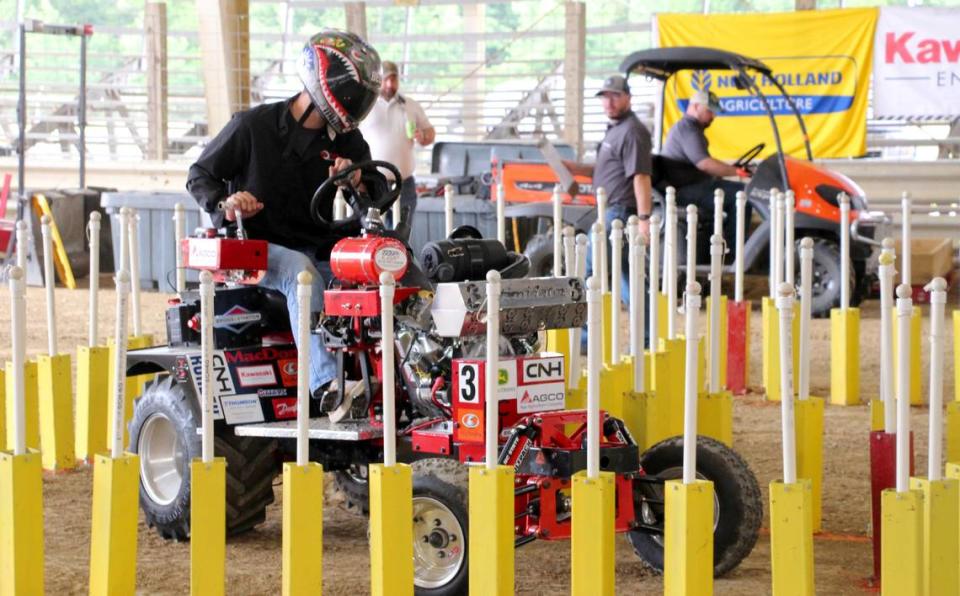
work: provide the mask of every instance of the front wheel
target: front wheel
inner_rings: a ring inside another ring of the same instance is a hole
[[[757,541],[763,513],[761,493],[756,478],[743,459],[734,451],[722,443],[700,435],[697,440],[697,477],[714,483],[714,576],[719,577],[733,569],[750,553]],[[662,484],[638,482],[635,489],[635,505],[638,511],[638,519],[644,526],[660,528],[660,533],[644,530],[634,530],[628,533],[628,537],[637,555],[652,569],[663,572],[664,560],[662,528],[664,523],[664,492]],[[673,437],[655,445],[641,456],[641,466],[646,474],[664,480],[678,479],[682,477],[683,441],[681,437]]]
[[[415,594],[419,596],[449,596],[467,594],[468,590],[467,550],[468,542],[468,511],[467,506],[468,476],[466,467],[455,460],[436,458],[415,461],[412,465],[413,481],[413,534],[414,576]]]

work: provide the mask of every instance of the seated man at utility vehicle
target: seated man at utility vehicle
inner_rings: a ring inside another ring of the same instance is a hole
[[[328,260],[332,246],[344,235],[320,228],[310,215],[310,202],[316,190],[323,182],[357,162],[370,160],[370,150],[356,126],[372,109],[380,90],[380,60],[376,50],[354,34],[327,28],[309,39],[298,60],[298,73],[305,89],[289,99],[237,113],[207,146],[188,172],[187,189],[218,227],[235,220],[234,209],[223,209],[227,201],[240,210],[248,237],[269,241],[268,268],[260,284],[278,291],[285,296],[292,329],[298,328],[297,275],[305,269],[313,275],[312,311],[317,312],[323,309],[323,289],[331,278]],[[329,404],[337,371],[333,355],[325,349],[319,335],[310,336],[310,390],[315,398],[321,399],[321,409],[349,410],[354,391],[363,386],[345,387],[343,404]],[[356,172],[352,183],[359,184],[360,172]]]
[[[700,221],[711,221],[714,210],[714,191],[721,188],[724,192],[724,236],[728,243],[732,243],[735,237],[736,213],[735,201],[737,192],[745,189],[744,182],[724,179],[729,177],[750,178],[750,172],[711,157],[705,132],[717,115],[723,112],[717,97],[713,92],[699,90],[690,98],[685,114],[670,130],[660,154],[660,163],[666,170],[661,174],[666,183],[676,188],[678,208],[693,204],[698,206]],[[745,220],[749,222],[749,210]]]

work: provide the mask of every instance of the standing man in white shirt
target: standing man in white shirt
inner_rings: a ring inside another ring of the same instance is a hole
[[[393,61],[383,61],[381,69],[382,79],[380,94],[373,108],[360,126],[364,139],[369,143],[372,159],[390,162],[396,166],[403,177],[400,198],[402,223],[411,221],[416,208],[416,187],[413,175],[415,168],[414,142],[422,146],[430,145],[435,140],[435,131],[418,102],[399,93],[399,69]]]

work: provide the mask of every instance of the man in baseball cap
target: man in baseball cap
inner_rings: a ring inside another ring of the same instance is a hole
[[[714,192],[717,188],[724,190],[724,235],[728,242],[734,242],[736,215],[735,194],[745,188],[744,182],[725,179],[736,177],[742,179],[749,178],[750,172],[711,157],[705,131],[712,123],[716,116],[723,113],[719,98],[708,90],[702,89],[695,92],[690,98],[684,115],[669,132],[662,149],[660,163],[663,168],[664,185],[675,186],[678,206],[694,204],[698,207],[701,218],[708,221],[712,216],[714,208]]]

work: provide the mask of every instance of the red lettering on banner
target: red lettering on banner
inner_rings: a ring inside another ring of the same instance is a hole
[[[885,62],[889,64],[899,61],[905,64],[921,63],[925,64],[956,63],[960,62],[960,39],[953,40],[926,38],[916,41],[916,48],[912,49],[908,44],[914,36],[916,32],[908,32],[900,34],[891,32],[886,34],[885,42]]]
[[[894,33],[887,33],[886,40],[886,48],[885,61],[892,64],[896,55],[899,55],[903,63],[914,63],[913,58],[906,46],[907,41],[914,36],[914,32],[909,32],[905,33],[899,37]]]

